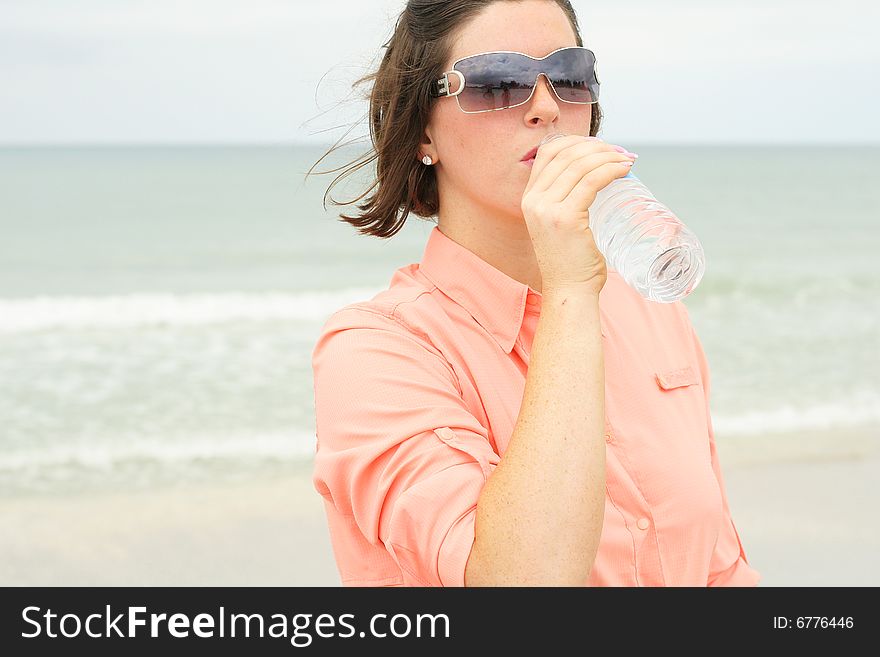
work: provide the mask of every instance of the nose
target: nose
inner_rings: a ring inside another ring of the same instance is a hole
[[[551,86],[548,78],[543,73],[538,75],[534,91],[531,99],[528,105],[526,116],[526,121],[533,122],[537,119],[542,119],[547,122],[551,122],[559,115],[559,105],[558,100]]]

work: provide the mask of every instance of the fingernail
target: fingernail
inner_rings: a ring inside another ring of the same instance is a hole
[[[614,149],[619,152],[622,153],[627,153],[628,151],[624,147],[620,146],[614,146]]]
[[[640,156],[637,154],[626,151],[625,150],[623,154],[634,159],[636,159]]]

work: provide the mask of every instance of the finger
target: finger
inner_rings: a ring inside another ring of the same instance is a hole
[[[614,146],[598,140],[587,141],[577,136],[574,140],[560,139],[540,147],[535,160],[530,178],[530,185],[526,188],[541,192],[546,191],[570,164],[576,160],[590,154],[604,152],[617,152]],[[551,152],[542,152],[546,146],[556,146],[557,142],[565,142]]]
[[[532,167],[529,181],[526,187],[526,192],[534,187],[542,171],[553,158],[564,149],[576,144],[582,143],[588,139],[585,137],[577,135],[569,135],[564,137],[560,137],[539,146]],[[597,141],[599,138],[589,138],[592,141]],[[543,187],[538,191],[543,191]]]
[[[615,151],[588,154],[570,163],[567,167],[556,179],[544,193],[545,198],[551,201],[560,202],[565,200],[577,184],[592,171],[609,163],[617,163],[633,160]]]
[[[597,193],[616,179],[624,177],[631,170],[632,166],[627,164],[632,159],[626,158],[626,161],[618,161],[608,162],[592,170],[583,177],[571,190],[563,202],[568,206],[584,210],[588,209],[595,199]]]

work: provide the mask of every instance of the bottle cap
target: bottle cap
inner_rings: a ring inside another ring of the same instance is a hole
[[[558,132],[556,133],[552,133],[544,137],[539,143],[539,147],[556,139],[568,136],[564,133]]]

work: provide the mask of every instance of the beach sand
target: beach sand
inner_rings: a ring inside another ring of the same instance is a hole
[[[311,485],[308,468],[302,467],[283,478],[227,484],[203,484],[136,492],[0,498],[0,585],[37,585],[338,586],[339,582],[326,527],[322,501]],[[829,441],[803,434],[789,436],[789,445],[825,445],[820,449],[773,453],[772,459],[728,446],[719,449],[732,512],[750,563],[764,575],[759,586],[880,586],[880,530],[877,519],[880,454],[876,450],[876,432],[862,433],[839,443],[862,447],[828,450]]]

